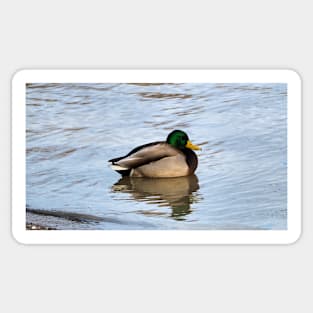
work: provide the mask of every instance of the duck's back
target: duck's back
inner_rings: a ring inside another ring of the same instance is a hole
[[[128,168],[133,168],[155,161],[162,159],[162,158],[176,155],[180,152],[171,146],[164,142],[156,142],[148,144],[137,147],[130,152],[125,156],[109,160],[112,164],[116,164]]]

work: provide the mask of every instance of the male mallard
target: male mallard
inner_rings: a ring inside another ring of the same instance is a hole
[[[125,156],[116,158],[109,160],[112,168],[123,176],[142,177],[178,177],[191,175],[195,172],[198,162],[196,154],[191,150],[201,150],[198,146],[192,144],[189,139],[186,133],[180,130],[173,130],[168,136],[166,142],[155,142],[146,144],[135,148]]]

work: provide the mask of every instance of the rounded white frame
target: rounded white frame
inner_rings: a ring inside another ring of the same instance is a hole
[[[301,78],[295,71],[287,69],[278,70],[143,70],[52,70],[19,70],[12,79],[12,235],[19,243],[28,244],[290,244],[298,240],[301,234],[301,91]],[[44,230],[36,231],[26,230],[26,141],[26,83],[44,83],[128,83],[132,82],[157,83],[163,82],[170,83],[288,83],[288,217],[287,230],[54,230]]]

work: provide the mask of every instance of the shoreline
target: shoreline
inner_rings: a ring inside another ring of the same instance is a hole
[[[42,225],[31,223],[26,223],[26,230],[56,230],[56,228],[44,226]]]

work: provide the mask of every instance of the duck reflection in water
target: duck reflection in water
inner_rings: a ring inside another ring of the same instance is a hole
[[[112,186],[112,191],[115,192],[129,193],[132,197],[132,199],[161,207],[170,207],[172,211],[170,216],[177,220],[184,220],[184,216],[189,214],[193,211],[190,206],[192,203],[197,202],[196,192],[199,188],[198,179],[196,175],[189,175],[191,176],[172,178],[160,178],[156,179],[150,178],[142,178],[124,177]],[[140,213],[147,215],[161,215],[165,213],[145,210],[141,210]]]

